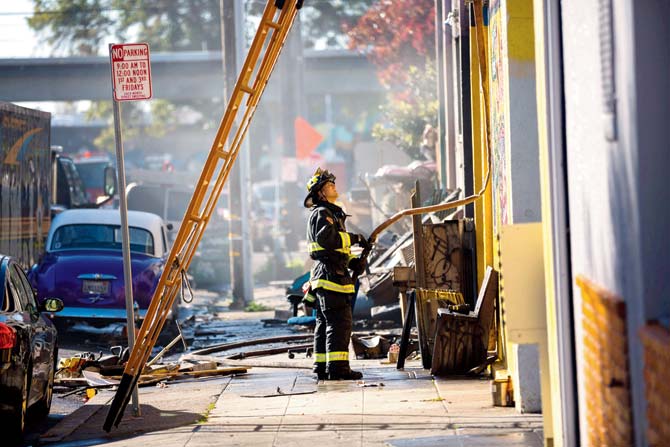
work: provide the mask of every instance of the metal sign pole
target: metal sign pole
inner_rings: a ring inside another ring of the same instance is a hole
[[[242,289],[245,303],[253,302],[254,298],[254,291],[252,269],[252,259],[253,255],[250,222],[250,203],[249,199],[251,190],[250,171],[251,162],[250,157],[251,153],[249,139],[244,139],[240,159],[241,229],[242,243],[241,250],[243,270],[243,280]],[[234,16],[236,36],[235,39],[236,52],[235,56],[236,62],[236,67],[242,67],[245,59],[245,50],[244,5],[242,0],[235,0]]]
[[[128,346],[131,351],[135,343],[135,325],[134,316],[130,248],[129,232],[127,214],[126,185],[121,124],[120,102],[115,99],[114,93],[115,87],[114,81],[112,78],[112,96],[114,119],[118,183],[119,205],[121,220],[122,247],[123,257],[125,299],[127,323]],[[140,416],[140,411],[138,391],[136,386],[132,392],[132,399],[133,415]],[[110,64],[113,68],[112,55],[112,48],[113,44],[109,44]]]

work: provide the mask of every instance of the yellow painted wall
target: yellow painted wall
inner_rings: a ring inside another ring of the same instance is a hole
[[[504,225],[501,230],[501,264],[506,278],[505,289],[505,298],[502,309],[506,318],[504,327],[509,375],[515,377],[519,375],[520,370],[531,367],[519,363],[515,357],[513,348],[515,344],[537,344],[539,349],[540,387],[542,398],[542,412],[545,421],[551,421],[551,399],[544,396],[550,396],[550,380],[547,371],[548,359],[546,321],[544,269],[543,259],[543,234],[542,223],[535,223]],[[545,422],[544,431],[545,440],[553,437],[553,425]]]
[[[487,164],[487,148],[485,144],[484,114],[489,112],[482,107],[484,102],[481,90],[479,70],[479,53],[477,47],[476,28],[470,27],[470,74],[471,96],[473,166],[474,191],[479,192],[483,185],[486,176]],[[490,184],[482,199],[476,201],[474,205],[476,236],[477,260],[477,271],[478,285],[481,286],[487,264],[493,266],[493,259],[491,206],[492,200]],[[483,88],[488,89],[488,77],[483,84]],[[489,33],[485,30],[485,40]],[[485,54],[489,53],[485,48]]]
[[[501,274],[500,308],[501,338],[505,363],[511,376],[522,367],[514,356],[513,344],[537,343],[539,348],[541,376],[542,408],[545,424],[544,434],[548,444],[553,442],[553,417],[547,344],[543,252],[543,229],[541,223],[515,225],[512,213],[512,185],[514,181],[511,168],[512,132],[523,134],[523,129],[511,127],[511,95],[510,80],[533,76],[535,53],[533,0],[492,0],[491,5],[491,15],[488,33],[490,40],[489,62],[491,66],[489,83],[491,90],[490,108],[493,156],[494,163],[492,181],[492,233],[483,232],[493,249],[495,265]],[[517,103],[513,112],[518,116],[521,106]]]
[[[505,138],[509,131],[509,124],[507,119],[509,115],[509,100],[506,68],[504,62],[503,42],[504,36],[502,30],[503,23],[500,7],[500,1],[495,1],[490,5],[489,12],[490,19],[488,29],[489,48],[487,54],[490,69],[488,83],[490,90],[489,116],[490,120],[491,170],[491,185],[490,189],[491,209],[491,235],[485,234],[492,246],[494,268],[499,272],[499,294],[498,321],[504,324],[504,302],[505,278],[501,265],[500,234],[502,223],[507,223],[510,204],[508,199],[511,195],[508,170],[509,162],[506,147],[508,143]],[[505,338],[505,330],[498,330],[498,343],[501,363],[495,365],[494,369],[505,369],[501,373],[506,376],[509,363],[508,355],[514,355],[508,348]]]

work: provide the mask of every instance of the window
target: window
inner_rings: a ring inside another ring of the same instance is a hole
[[[110,165],[108,161],[104,160],[105,161],[91,162],[86,162],[74,163],[86,188],[92,188],[103,189],[104,185],[104,171],[106,167]]]
[[[50,251],[93,249],[121,250],[122,246],[122,237],[120,225],[92,224],[74,224],[59,227],[54,233],[51,243]],[[151,255],[155,256],[154,242],[152,234],[147,230],[135,227],[129,227],[130,251]]]
[[[27,293],[19,275],[23,274],[15,264],[11,264],[9,269],[7,271],[9,274],[9,278],[10,294],[14,296],[14,300],[17,307],[17,311],[29,311],[31,303],[28,299]],[[32,294],[32,288],[31,290],[31,296]]]
[[[15,278],[17,278],[25,292],[25,297],[24,299],[27,303],[29,307],[30,305],[33,309],[37,309],[37,305],[35,299],[35,295],[32,286],[25,275],[25,274],[18,265],[14,265],[15,271]]]
[[[168,245],[167,240],[166,231],[165,227],[162,227],[161,230],[162,239],[163,247],[163,253],[166,253],[168,250]]]
[[[3,301],[1,308],[3,312],[15,312],[15,307],[14,296],[10,288],[9,282],[7,279],[5,282]]]

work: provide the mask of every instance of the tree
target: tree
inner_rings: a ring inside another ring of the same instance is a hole
[[[27,20],[29,24],[56,52],[77,56],[97,55],[101,52],[106,39],[113,37],[119,42],[131,40],[151,42],[151,51],[221,51],[220,0],[32,0],[34,15]],[[343,28],[356,22],[374,0],[331,0],[333,1],[306,2],[301,12],[303,34],[306,47],[344,47],[346,38]],[[127,127],[126,136],[130,138],[141,133],[160,135],[167,131],[180,107],[186,107],[200,111],[203,126],[215,125],[222,108],[220,101],[172,104],[166,101],[152,100],[149,106],[152,111],[152,126]],[[89,112],[90,118],[107,118],[110,124],[94,142],[99,147],[113,148],[113,129],[111,125],[111,110],[108,104],[96,103]],[[133,104],[126,104],[122,110],[125,123],[142,122],[140,106]],[[263,10],[266,1],[245,1],[250,23]],[[251,23],[247,28],[256,28]]]
[[[358,21],[355,26],[345,28],[350,39],[350,48],[364,52],[377,67],[379,79],[385,85],[391,88],[401,89],[408,80],[408,66],[423,67],[427,59],[435,59],[435,15],[434,0],[378,0]]]
[[[103,13],[108,7],[109,0],[34,0],[34,15],[27,19],[28,25],[39,34],[44,35],[44,40],[56,50],[65,50],[66,54],[96,55],[104,37],[111,34],[114,24],[108,13]]]
[[[382,121],[374,125],[372,131],[372,137],[382,141],[388,141],[404,151],[411,157],[415,159],[420,158],[421,137],[427,123],[435,127],[437,123],[438,102],[436,98],[435,86],[436,74],[434,62],[429,60],[425,64],[423,69],[413,66],[408,67],[406,79],[406,90],[401,94],[388,94],[386,104],[381,105]]]
[[[220,0],[32,0],[34,15],[28,19],[29,25],[44,37],[49,44],[71,55],[93,55],[98,53],[105,38],[113,36],[122,41],[129,37],[151,42],[153,51],[184,51],[221,50],[220,27]],[[333,0],[329,1],[306,2],[300,14],[303,28],[304,45],[308,48],[318,47],[323,48],[345,47],[347,38],[345,30],[351,27],[369,8],[375,0]],[[247,0],[244,4],[251,23],[260,15],[265,6],[265,1]]]
[[[304,1],[304,6],[300,13],[303,35],[303,41],[305,48],[345,48],[348,43],[347,29],[351,28],[376,0],[345,0],[311,1]],[[260,15],[264,6],[264,2],[250,2],[248,11],[251,16]]]
[[[413,158],[418,158],[421,136],[426,124],[436,126],[438,105],[436,85],[435,48],[435,12],[433,0],[378,0],[360,19],[355,26],[347,29],[350,39],[350,48],[364,52],[377,68],[377,73],[381,83],[388,88],[386,104],[381,106],[383,121],[373,127],[373,136],[377,139],[390,142],[402,149]]]

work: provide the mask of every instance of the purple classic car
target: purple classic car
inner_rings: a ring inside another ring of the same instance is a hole
[[[40,302],[47,297],[59,297],[65,305],[65,309],[58,314],[58,318],[85,319],[90,323],[125,319],[125,296],[123,272],[122,239],[119,210],[87,209],[65,210],[54,218],[48,235],[45,254],[29,273],[30,281],[37,290],[37,297]],[[140,317],[144,317],[161,274],[168,254],[166,226],[163,220],[155,214],[129,210],[128,218],[132,267],[134,306]]]

